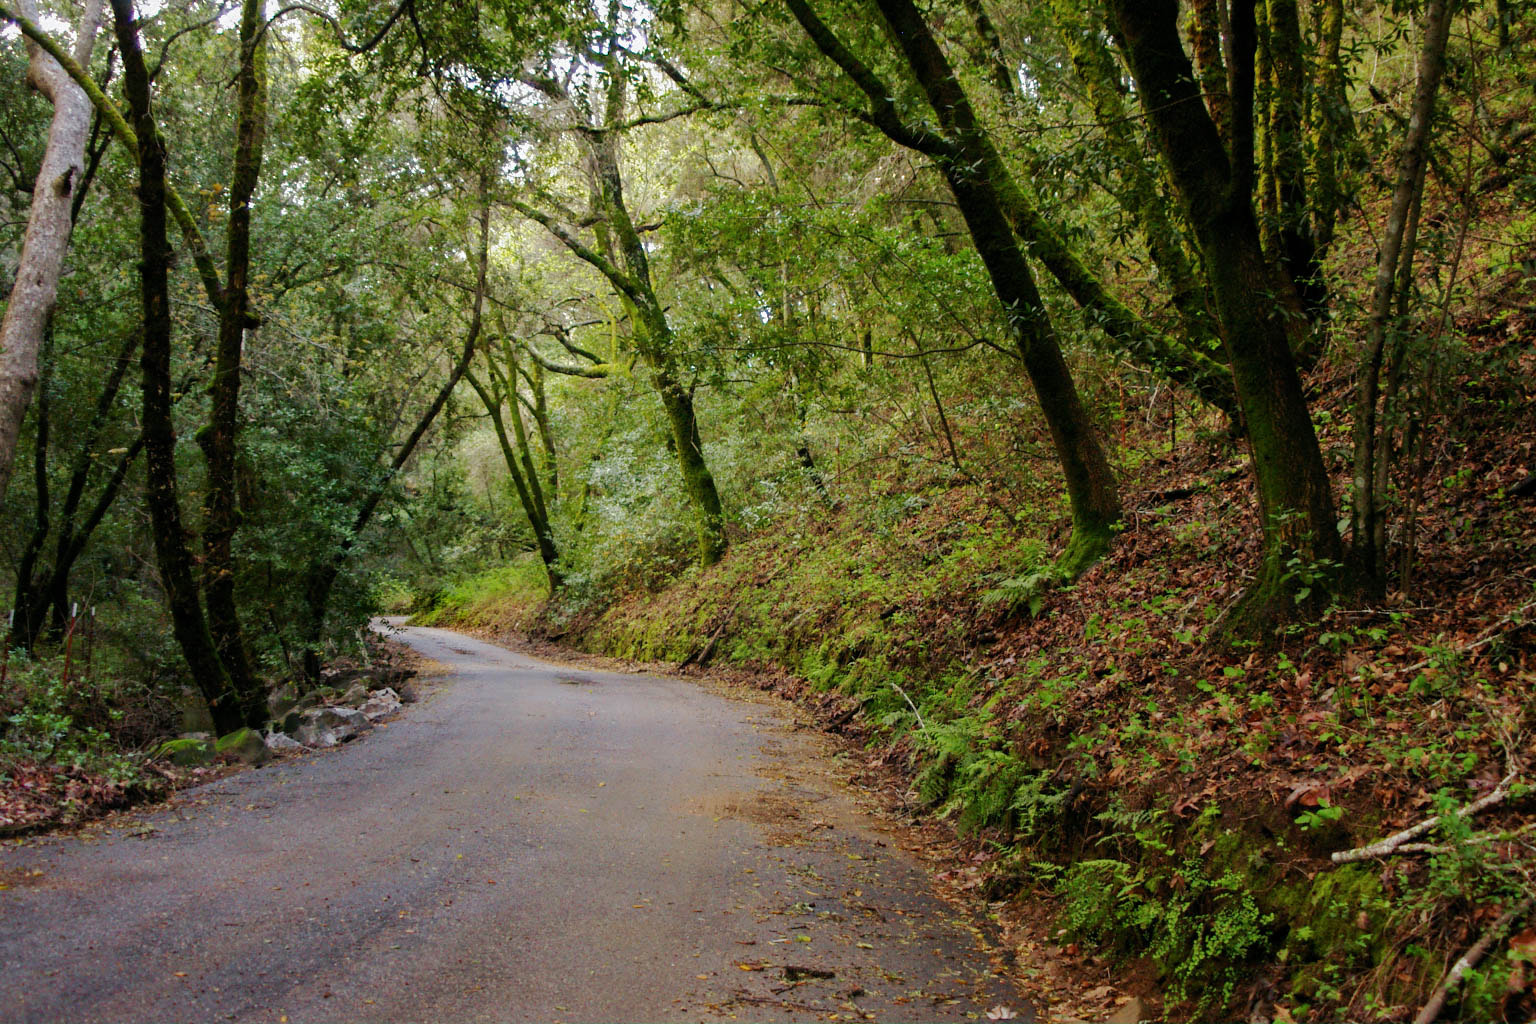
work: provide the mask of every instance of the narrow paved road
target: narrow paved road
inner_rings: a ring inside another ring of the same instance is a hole
[[[976,946],[972,929],[933,895],[922,871],[835,784],[819,738],[794,729],[779,707],[715,694],[691,681],[556,667],[449,631],[412,628],[401,638],[455,671],[435,694],[356,743],[233,776],[179,796],[172,804],[95,836],[37,838],[0,849],[0,1018],[8,1021],[425,1021],[975,1019],[997,1003],[1025,1011]]]

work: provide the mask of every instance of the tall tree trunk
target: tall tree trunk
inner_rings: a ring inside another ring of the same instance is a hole
[[[261,0],[244,0],[241,13],[235,148],[230,188],[226,267],[213,376],[209,386],[210,406],[208,424],[197,437],[207,465],[206,523],[204,529],[203,586],[210,630],[241,700],[248,725],[259,726],[266,717],[264,693],[253,671],[236,604],[233,541],[240,521],[236,487],[240,380],[243,343],[250,318],[248,283],[250,262],[251,202],[259,180],[266,121],[265,54]]]
[[[704,456],[691,389],[679,381],[674,362],[676,343],[662,303],[656,294],[645,247],[629,213],[624,196],[617,129],[610,127],[589,134],[589,151],[603,209],[631,287],[621,297],[631,309],[638,351],[652,369],[652,380],[663,405],[671,429],[679,470],[694,518],[700,566],[709,566],[719,561],[726,549],[723,507],[715,481]],[[621,69],[609,68],[610,82],[605,124],[614,126],[622,116],[625,100],[624,81]]]
[[[42,581],[35,578],[35,568],[50,531],[51,498],[48,465],[51,420],[50,381],[53,342],[51,325],[45,325],[41,356],[34,448],[34,522],[16,568],[13,618],[7,643],[12,647],[31,651],[46,613],[46,603],[40,600],[43,592]]]
[[[1387,563],[1384,502],[1387,479],[1388,453],[1377,429],[1381,371],[1392,327],[1394,298],[1405,300],[1412,277],[1411,227],[1423,187],[1435,102],[1443,73],[1451,21],[1448,0],[1431,0],[1425,13],[1424,36],[1418,60],[1418,82],[1409,119],[1398,154],[1396,180],[1373,283],[1366,353],[1357,374],[1352,493],[1352,553],[1357,571],[1372,592],[1384,592]]]
[[[1121,33],[1147,118],[1191,221],[1209,273],[1249,439],[1264,533],[1263,562],[1258,580],[1224,626],[1229,636],[1294,617],[1303,587],[1321,601],[1324,581],[1311,578],[1339,558],[1340,547],[1330,486],[1291,350],[1289,318],[1301,315],[1263,252],[1251,203],[1252,92],[1246,80],[1234,89],[1234,130],[1230,154],[1202,101],[1191,64],[1178,38],[1178,0],[1111,0],[1110,6]],[[1235,48],[1248,49],[1253,29],[1251,3],[1233,10]]]
[[[1224,35],[1223,26],[1226,0],[1190,0],[1191,21],[1189,30],[1191,45],[1199,71],[1199,80],[1206,105],[1224,145],[1230,145],[1232,134],[1232,101],[1227,64],[1224,51]]]
[[[1309,97],[1297,0],[1267,0],[1270,86],[1268,96],[1266,135],[1270,142],[1279,262],[1291,279],[1303,309],[1314,328],[1324,319],[1330,298],[1320,261],[1320,250],[1313,235],[1307,187],[1304,124]],[[1306,332],[1307,343],[1297,354],[1304,366],[1314,364],[1320,332],[1315,329]]]
[[[237,694],[210,635],[200,602],[178,500],[170,369],[172,340],[168,272],[172,254],[166,234],[165,151],[151,108],[150,76],[146,67],[130,0],[112,0],[117,37],[124,64],[124,86],[138,143],[141,266],[140,270],[144,325],[141,359],[147,491],[158,563],[173,622],[173,630],[197,686],[207,702],[217,728],[221,734],[241,727],[243,717]]]
[[[663,364],[653,368],[652,382],[661,399],[667,417],[686,494],[694,511],[695,528],[700,564],[706,566],[719,562],[726,548],[723,508],[713,476],[704,457],[692,391],[678,380],[670,366]]]
[[[1161,193],[1155,171],[1128,117],[1119,84],[1119,71],[1112,52],[1101,44],[1102,11],[1097,11],[1099,21],[1084,16],[1080,5],[1072,0],[1053,0],[1052,15],[1101,129],[1118,165],[1119,186],[1114,188],[1117,200],[1139,226],[1150,255],[1183,327],[1186,343],[1202,353],[1219,345],[1219,336],[1210,321],[1204,284],[1185,247],[1183,227]],[[1226,413],[1236,412],[1228,376],[1220,366],[1207,366],[1213,390],[1219,390]]]
[[[547,482],[545,486],[551,502],[559,504],[559,474],[558,455],[549,416],[543,366],[536,361],[530,360],[530,365],[524,375],[529,384],[532,397],[530,407],[540,439],[545,465]]]
[[[1009,321],[1024,364],[1049,429],[1063,471],[1073,518],[1073,536],[1057,567],[1068,579],[1080,574],[1107,550],[1122,514],[1116,484],[1094,428],[1081,401],[1028,264],[1004,216],[994,172],[1002,163],[981,129],[959,80],[912,0],[877,0],[878,6],[904,54],[907,64],[958,152],[939,163]]]
[[[1318,40],[1315,76],[1315,93],[1308,111],[1307,156],[1312,182],[1309,204],[1312,237],[1317,248],[1317,259],[1320,263],[1334,241],[1337,216],[1348,200],[1344,184],[1344,169],[1358,153],[1358,139],[1348,97],[1342,50],[1345,15],[1343,0],[1313,0],[1313,19]]]
[[[93,103],[54,58],[29,38],[29,82],[53,104],[54,112],[43,157],[33,189],[27,227],[8,304],[0,328],[0,498],[4,497],[12,474],[20,430],[37,383],[39,349],[56,300],[58,283],[73,224],[73,197],[85,170],[85,150]],[[88,0],[77,30],[73,58],[77,64],[88,65],[101,18],[102,0]],[[34,24],[38,17],[34,0],[19,0],[20,13]]]

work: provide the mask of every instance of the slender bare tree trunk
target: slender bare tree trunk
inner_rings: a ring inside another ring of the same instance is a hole
[[[1387,453],[1379,441],[1377,419],[1381,374],[1395,295],[1401,296],[1411,284],[1413,255],[1412,229],[1417,202],[1422,194],[1428,144],[1436,96],[1443,73],[1451,19],[1446,0],[1432,0],[1425,14],[1424,39],[1418,63],[1418,82],[1410,116],[1399,153],[1393,200],[1383,234],[1373,286],[1366,353],[1358,372],[1355,420],[1352,525],[1352,546],[1356,567],[1368,587],[1379,592],[1385,588],[1386,557],[1383,500],[1387,477],[1386,466]]]
[[[20,429],[36,387],[41,342],[56,299],[57,287],[72,228],[74,191],[84,173],[85,150],[93,106],[89,98],[54,59],[29,39],[29,82],[53,103],[54,111],[43,160],[33,189],[29,219],[12,291],[0,330],[0,499],[5,495],[12,473]],[[73,57],[81,66],[88,64],[101,18],[102,0],[88,0],[77,31]],[[38,17],[34,0],[19,0],[20,13],[34,23]]]

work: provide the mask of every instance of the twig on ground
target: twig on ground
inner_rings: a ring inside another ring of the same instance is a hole
[[[920,730],[926,732],[926,725],[920,712],[915,704],[905,690],[893,680],[888,680],[889,684],[903,697],[913,712]]]
[[[1399,851],[1413,840],[1430,831],[1442,820],[1442,816],[1435,815],[1417,824],[1369,845],[1345,851],[1339,851],[1332,854],[1331,859],[1334,864],[1344,864],[1387,856]],[[1491,792],[1454,812],[1457,817],[1469,817],[1487,808],[1502,802],[1508,795],[1510,786],[1517,776],[1518,770],[1511,770]],[[1405,852],[1426,852],[1420,848]],[[1428,844],[1414,844],[1420,847]]]
[[[765,996],[758,996],[743,992],[738,992],[731,997],[731,1001],[754,1005],[769,1005],[789,1009],[802,1010],[820,1014],[826,1012],[823,1008],[816,1007],[803,1003]]]
[[[1514,922],[1529,912],[1533,904],[1533,898],[1528,897],[1500,916],[1475,944],[1453,964],[1414,1020],[1413,1024],[1433,1024],[1443,1009],[1450,991],[1477,965]]]
[[[1456,649],[1456,654],[1465,654],[1494,642],[1510,632],[1506,627],[1520,628],[1530,623],[1527,613],[1536,610],[1536,602],[1530,602],[1506,614],[1478,638]],[[1428,667],[1435,659],[1427,658],[1418,662],[1389,670],[1373,678],[1386,679]],[[1361,672],[1357,671],[1354,675],[1358,678]]]

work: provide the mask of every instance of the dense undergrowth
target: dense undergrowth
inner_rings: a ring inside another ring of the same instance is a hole
[[[1340,596],[1318,617],[1236,650],[1209,642],[1212,626],[1241,592],[1257,556],[1250,487],[1240,452],[1215,433],[1177,443],[1146,423],[1121,435],[1130,516],[1107,559],[1069,588],[1042,592],[1035,578],[1064,539],[1048,508],[1010,507],[930,460],[891,466],[833,509],[809,508],[739,541],[722,564],[603,605],[544,604],[536,563],[505,568],[437,594],[427,620],[554,635],[592,651],[643,661],[740,666],[844,700],[816,699],[830,727],[853,735],[905,774],[913,809],[951,819],[985,857],[987,894],[1025,905],[1047,897],[1063,940],[1146,964],[1170,1011],[1224,1017],[1258,1007],[1276,1019],[1401,1019],[1411,1015],[1454,960],[1531,887],[1529,767],[1536,591],[1531,498],[1508,494],[1536,468],[1536,418],[1527,391],[1536,374],[1522,318],[1466,324],[1472,343],[1456,377],[1460,426],[1423,460],[1408,589],[1371,602]],[[1506,937],[1453,994],[1449,1006],[1460,1019],[1528,1019],[1532,932]],[[1437,814],[1445,819],[1414,852],[1337,866],[1328,857]],[[1448,813],[1492,792],[1513,771],[1506,798],[1475,818]],[[1295,572],[1346,595],[1327,567],[1295,565]],[[1323,395],[1341,392],[1325,363],[1312,384]]]

